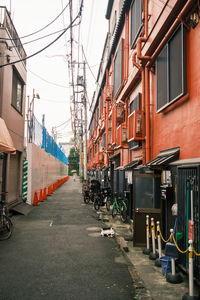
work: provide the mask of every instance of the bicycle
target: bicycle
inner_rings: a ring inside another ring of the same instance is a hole
[[[127,220],[127,205],[124,199],[119,197],[117,197],[117,193],[115,193],[115,194],[112,210],[112,217],[115,218],[117,214],[120,214],[122,222],[125,223]]]
[[[0,195],[1,195],[0,208],[0,241],[4,240],[9,239],[12,233],[13,229],[13,225],[9,217],[8,216],[8,210],[6,204],[6,196],[7,192],[2,192]]]

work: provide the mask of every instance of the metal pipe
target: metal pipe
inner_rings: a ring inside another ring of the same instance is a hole
[[[159,232],[160,228],[160,223],[161,222],[157,221],[157,227],[158,237],[157,235],[158,243],[158,248],[159,258],[162,256],[161,243],[160,230]]]
[[[154,223],[154,218],[151,218],[151,222],[152,232],[152,246],[153,254],[156,254],[155,243],[155,230],[154,232],[155,228]]]
[[[149,215],[146,215],[146,237],[147,245],[147,249],[150,249],[149,236]]]
[[[193,268],[193,241],[191,240],[189,240],[189,296],[194,296],[194,283]]]
[[[145,119],[146,137],[146,158],[145,162],[149,162],[150,160],[150,96],[149,79],[149,71],[147,67],[145,67]]]

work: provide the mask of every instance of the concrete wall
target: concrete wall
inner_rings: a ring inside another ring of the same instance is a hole
[[[27,148],[28,170],[28,190],[27,203],[32,205],[35,192],[40,192],[40,190],[49,185],[64,177],[68,175],[68,167],[63,163],[39,147],[33,144],[28,143]]]

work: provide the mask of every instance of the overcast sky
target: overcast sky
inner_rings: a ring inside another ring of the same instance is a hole
[[[32,99],[33,89],[40,95],[41,100],[35,100],[35,113],[37,118],[41,123],[42,114],[45,114],[45,123],[47,128],[50,133],[53,126],[58,126],[70,118],[69,102],[70,97],[69,86],[68,72],[66,54],[70,52],[69,30],[65,35],[46,50],[34,57],[27,60],[27,69],[28,73],[27,84],[27,93]],[[0,0],[0,5],[6,5],[9,11],[11,3],[11,13],[12,19],[19,36],[21,37],[39,30],[54,20],[61,12],[68,2],[67,0]],[[94,74],[97,75],[100,60],[108,27],[108,24],[105,16],[108,0],[84,0],[83,14],[81,26],[81,44],[83,44],[87,59]],[[60,33],[52,35],[47,38],[26,44],[23,44],[32,41],[38,38],[63,29],[69,25],[69,7],[67,7],[63,14],[52,24],[42,31],[27,38],[20,39],[28,56],[39,50],[54,40]],[[93,93],[96,88],[95,81],[87,67],[87,84],[90,101]],[[68,141],[69,137],[70,125],[58,127],[61,129],[60,135]],[[80,0],[73,0],[74,16],[78,10]],[[76,50],[79,45],[75,42],[78,41],[77,29],[74,29],[74,36],[75,41],[74,46]]]

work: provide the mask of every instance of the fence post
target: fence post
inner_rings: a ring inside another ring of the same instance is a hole
[[[148,255],[149,255],[151,251],[150,247],[149,236],[149,215],[146,215],[146,241],[147,247],[145,248],[143,248],[143,254]]]
[[[200,298],[198,295],[194,295],[194,285],[193,268],[193,241],[191,240],[188,241],[189,245],[189,293],[186,293],[182,298],[182,300],[190,300],[188,299],[195,300],[199,300]]]
[[[152,240],[152,250],[153,250],[149,255],[149,259],[154,260],[157,258],[158,258],[158,253],[156,252],[155,241],[155,227],[154,218],[151,218],[151,224]]]
[[[157,221],[157,232],[158,236],[157,234],[158,248],[158,252],[159,256],[155,261],[155,266],[160,267],[161,267],[160,257],[162,256],[161,244],[160,229],[159,231],[160,227],[160,223],[161,222]]]

